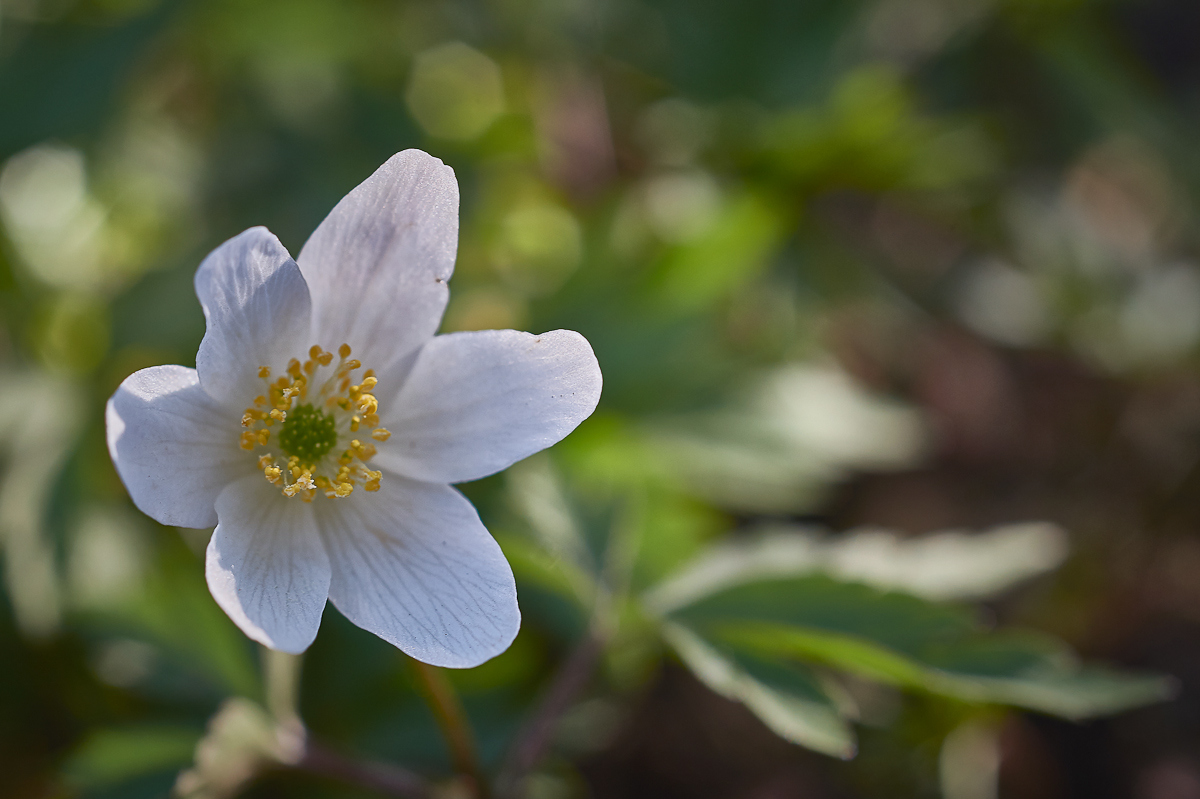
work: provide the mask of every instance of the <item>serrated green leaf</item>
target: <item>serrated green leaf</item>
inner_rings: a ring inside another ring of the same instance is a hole
[[[990,633],[982,629],[967,610],[816,575],[802,578],[766,580],[725,589],[677,611],[668,618],[685,624],[710,641],[772,660],[793,659],[819,663],[876,680],[972,702],[1010,704],[1075,719],[1111,713],[1170,696],[1170,681],[1157,677],[1082,668],[1064,644],[1048,636],[1016,631]]]
[[[789,741],[823,753],[847,759],[855,755],[856,747],[853,731],[834,703],[824,692],[808,670],[793,664],[766,661],[743,653],[723,652],[712,646],[686,627],[668,623],[663,628],[664,637],[695,676],[714,692],[745,705],[772,731]]]
[[[810,575],[802,577],[761,580],[734,586],[714,593],[675,611],[670,617],[686,623],[701,631],[718,624],[760,623],[853,636],[882,645],[903,654],[913,654],[914,648],[959,640],[977,630],[974,615],[961,607],[936,604],[905,594],[885,592],[861,584],[844,582],[822,575]]]
[[[950,644],[924,658],[911,657],[854,636],[768,624],[724,625],[712,631],[719,640],[766,657],[795,657],[832,666],[873,679],[975,703],[1014,705],[1075,720],[1110,714],[1168,698],[1175,692],[1171,679],[1158,676],[1130,674],[1107,668],[1080,666],[1063,648],[1037,654],[1027,646],[1025,634],[997,633],[982,641],[968,639]],[[961,654],[983,643],[990,652],[989,660],[977,660],[974,668],[951,669],[939,666],[941,662],[958,660]]]

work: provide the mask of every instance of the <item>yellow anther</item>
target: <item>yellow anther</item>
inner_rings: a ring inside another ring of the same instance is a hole
[[[281,376],[274,384],[276,388],[282,389],[288,386],[290,382],[286,376]]]
[[[285,494],[290,497],[294,496],[302,491],[311,491],[317,489],[310,472],[306,470],[291,484],[286,486],[283,490]]]
[[[260,395],[254,398],[253,404],[257,406],[262,406],[267,404],[267,399],[264,395]]]
[[[264,475],[268,482],[274,484],[278,484],[282,478],[282,470],[276,466],[270,466],[263,470],[264,471]]]
[[[356,359],[351,359],[345,362],[345,368],[350,371],[356,370],[361,367],[361,362]]]
[[[360,460],[366,461],[373,457],[377,451],[375,446],[370,443],[365,443],[360,446],[357,453],[356,453]]]
[[[365,380],[375,377],[375,372],[373,369],[369,369],[364,372],[363,378]]]
[[[333,357],[333,353],[327,352],[322,352],[322,354],[315,359],[320,365],[324,366],[328,366],[332,361]]]
[[[255,433],[251,431],[243,432],[240,438],[240,447],[246,450],[252,450],[255,448],[257,441],[257,437]]]
[[[315,361],[319,359],[323,351],[319,345],[313,345],[309,351],[309,358]]]
[[[254,423],[256,417],[249,412],[248,412],[242,417],[241,424],[244,427],[251,427]]]
[[[377,413],[372,413],[364,416],[363,421],[369,426],[373,427],[377,427],[380,421],[379,417]]]
[[[349,482],[343,482],[336,485],[335,492],[336,497],[341,498],[349,496],[353,490],[353,484]]]
[[[305,373],[310,375],[314,373],[317,365],[315,361],[311,360],[306,360],[303,365],[303,370]]]
[[[298,377],[301,372],[301,365],[299,360],[293,357],[288,363],[286,372],[294,377]]]
[[[277,408],[270,411],[269,417],[275,420],[281,422],[285,421],[287,416],[286,412]]]
[[[378,403],[375,397],[370,394],[362,394],[357,403],[358,410],[364,414],[375,414],[378,409]]]
[[[352,416],[351,421],[350,428],[351,432],[357,432],[359,428],[361,421],[360,416],[354,415],[356,416]]]
[[[264,470],[270,466],[274,464],[274,459],[271,455],[267,454],[259,457],[259,468]]]
[[[261,445],[265,445],[268,443],[270,435],[270,431],[266,429],[262,429],[258,431],[257,430],[258,442]]]
[[[376,479],[366,482],[363,487],[365,491],[370,492],[374,492],[380,490],[380,480]]]
[[[371,436],[374,439],[381,442],[388,440],[391,434],[386,428],[378,427],[372,431]]]
[[[369,392],[373,390],[378,383],[377,377],[369,376],[363,380],[361,387],[362,391]]]
[[[258,377],[264,379],[269,378],[271,373],[270,368],[266,366],[261,366],[258,371]]]

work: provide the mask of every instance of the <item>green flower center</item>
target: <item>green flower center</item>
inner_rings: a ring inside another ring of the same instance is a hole
[[[280,431],[278,439],[279,445],[285,454],[296,457],[304,464],[314,464],[333,449],[338,439],[333,416],[310,404],[301,404],[289,411]]]

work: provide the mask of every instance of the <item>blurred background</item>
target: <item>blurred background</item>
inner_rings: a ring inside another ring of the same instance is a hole
[[[771,0],[2,0],[0,7],[0,554],[0,797],[164,797],[226,697],[262,698],[259,653],[210,600],[201,562],[208,531],[163,529],[133,509],[104,449],[103,403],[128,373],[160,362],[192,365],[204,327],[191,276],[208,250],[251,225],[267,225],[293,253],[337,200],[397,150],[420,146],[454,167],[462,187],[462,239],[444,329],[578,329],[593,344],[606,378],[600,410],[563,444],[501,475],[464,487],[515,566],[525,623],[511,651],[480,668],[450,675],[476,728],[484,764],[498,763],[533,702],[589,623],[571,563],[599,560],[616,585],[618,628],[529,789],[537,797],[1052,797],[1200,799],[1200,246],[1194,223],[1200,183],[1200,5],[1186,0]],[[698,556],[769,528],[809,541],[884,541],[885,555],[926,532],[994,529],[1023,545],[986,556],[1014,575],[993,590],[945,586],[975,574],[950,556],[941,569],[901,558],[897,585],[933,567],[928,598],[971,599],[984,625],[1016,625],[1063,639],[1086,658],[1175,677],[1175,700],[1083,723],[848,678],[858,755],[844,761],[782,740],[744,705],[709,689],[622,599],[661,585]],[[329,610],[304,666],[301,711],[314,734],[339,750],[443,774],[449,758],[400,654]],[[376,793],[283,770],[236,789],[255,797],[370,797]]]

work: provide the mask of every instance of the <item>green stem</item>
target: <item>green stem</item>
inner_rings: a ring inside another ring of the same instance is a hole
[[[276,721],[282,725],[300,724],[298,708],[302,656],[283,653],[263,647],[262,652],[266,707]]]
[[[449,680],[441,669],[410,658],[410,662],[423,694],[447,743],[455,770],[468,778],[474,783],[475,795],[479,799],[488,799],[488,785],[478,759],[476,743],[470,725],[457,694]]]

